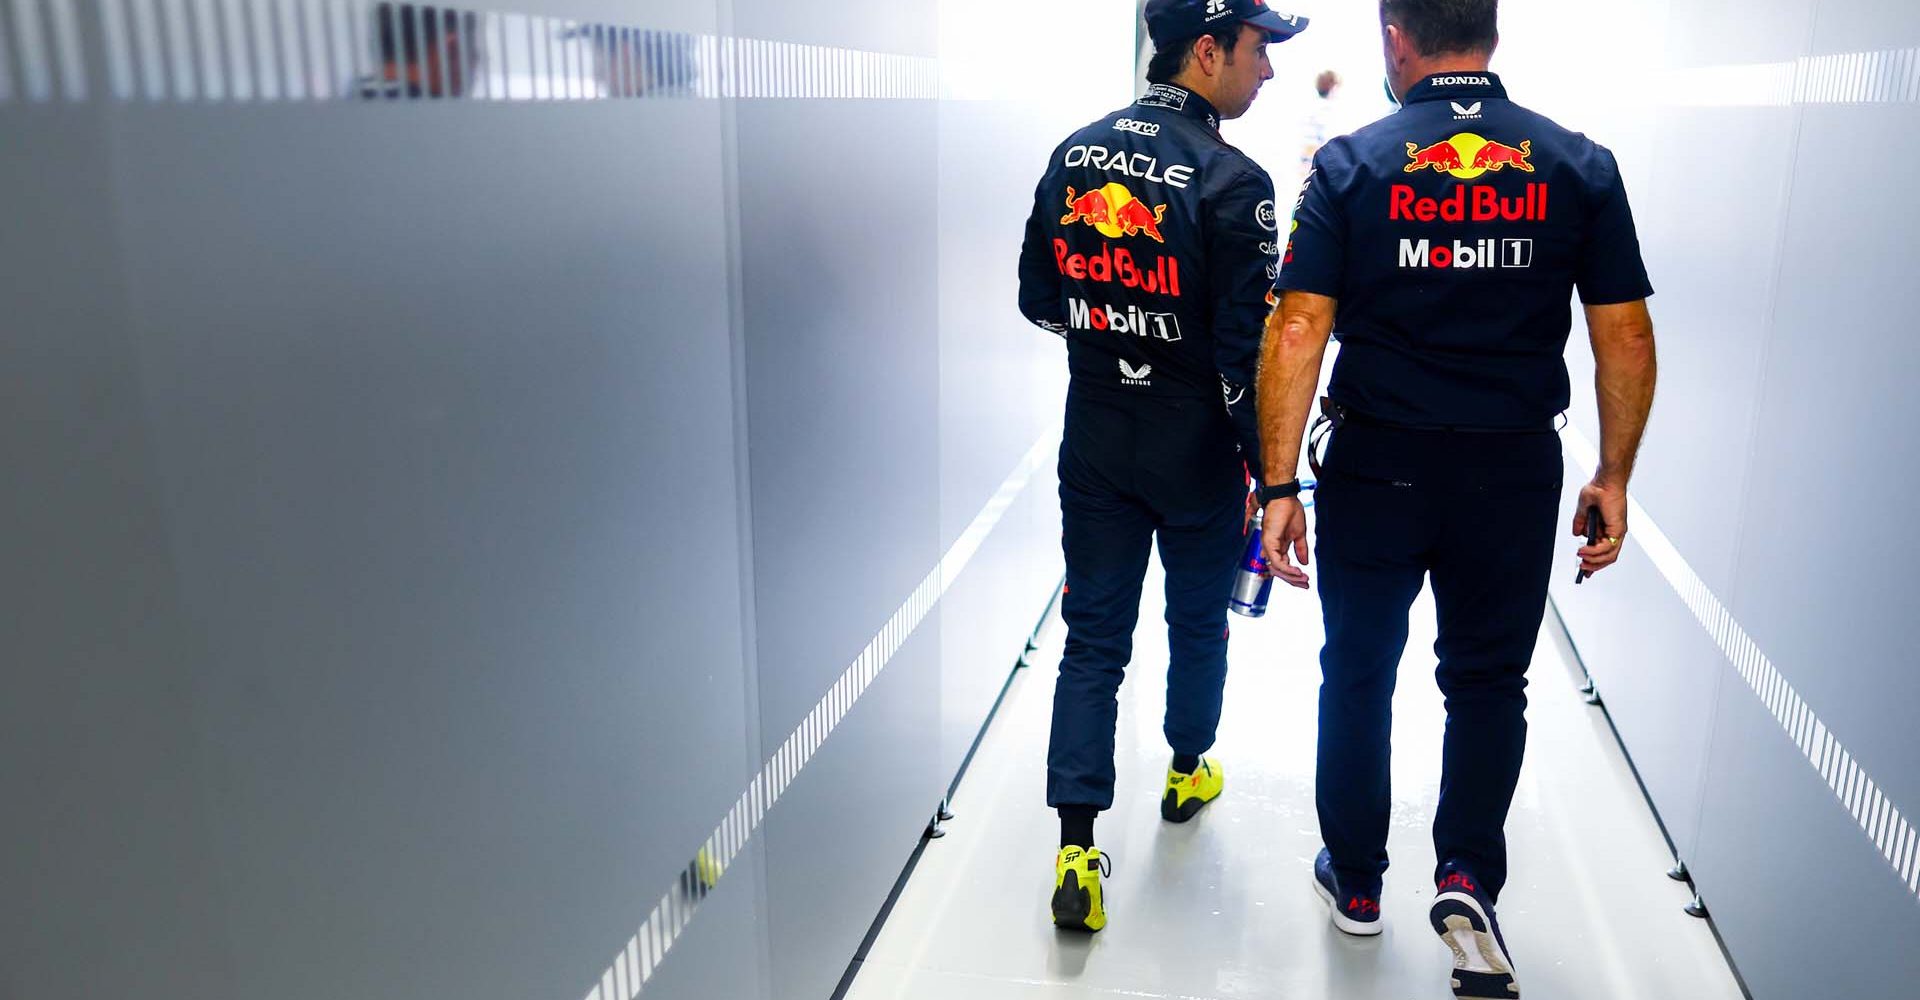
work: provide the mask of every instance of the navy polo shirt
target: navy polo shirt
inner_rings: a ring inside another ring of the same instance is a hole
[[[1546,426],[1569,405],[1569,381],[1564,359],[1574,288],[1586,304],[1624,303],[1652,295],[1616,159],[1606,148],[1510,101],[1495,73],[1457,73],[1430,77],[1410,89],[1401,111],[1321,147],[1302,192],[1276,288],[1322,294],[1339,300],[1334,333],[1341,345],[1329,392],[1336,401],[1374,420],[1417,427],[1528,429]]]

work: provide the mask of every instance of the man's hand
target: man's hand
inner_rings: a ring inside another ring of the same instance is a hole
[[[1298,589],[1309,589],[1310,579],[1304,568],[1309,562],[1306,519],[1303,506],[1298,497],[1274,500],[1265,508],[1263,526],[1263,553],[1271,575]]]
[[[1618,559],[1627,534],[1627,489],[1597,477],[1581,489],[1572,525],[1573,534],[1584,539],[1588,533],[1588,508],[1597,505],[1601,513],[1600,539],[1596,544],[1582,547],[1578,551],[1582,569],[1590,575],[1614,564]]]

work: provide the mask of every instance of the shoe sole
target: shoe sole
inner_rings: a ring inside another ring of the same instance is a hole
[[[1213,800],[1196,797],[1191,798],[1184,804],[1179,803],[1177,790],[1169,787],[1161,803],[1161,814],[1164,821],[1179,824],[1188,822]]]
[[[1314,892],[1327,906],[1331,922],[1336,929],[1351,936],[1367,937],[1380,935],[1383,930],[1383,921],[1359,922],[1346,917],[1340,910],[1333,896],[1320,881],[1314,876],[1311,880]]]
[[[1093,933],[1097,932],[1105,926],[1104,915],[1097,926],[1093,925],[1091,893],[1080,886],[1078,872],[1068,871],[1053,895],[1051,902],[1053,921],[1059,929]]]
[[[1430,910],[1431,926],[1453,953],[1454,963],[1451,985],[1456,1000],[1511,1000],[1521,995],[1511,962],[1491,928],[1491,922],[1475,897],[1461,893],[1445,893],[1437,897]]]

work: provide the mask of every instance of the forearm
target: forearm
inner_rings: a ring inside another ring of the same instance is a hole
[[[1596,374],[1595,382],[1601,432],[1600,450],[1601,465],[1596,475],[1607,483],[1625,488],[1630,479],[1650,413],[1657,380],[1657,356],[1652,329],[1648,326],[1629,335],[1611,338],[1595,345]]]
[[[1282,483],[1296,478],[1302,441],[1316,391],[1331,323],[1330,314],[1325,320],[1305,310],[1288,309],[1285,302],[1269,320],[1257,382],[1257,406],[1266,483]]]
[[[1018,263],[1018,301],[1021,312],[1032,323],[1055,334],[1066,335],[1066,318],[1063,312],[1063,290],[1061,276],[1050,249],[1051,245],[1045,225],[1045,214],[1037,206],[1034,214],[1029,218]]]

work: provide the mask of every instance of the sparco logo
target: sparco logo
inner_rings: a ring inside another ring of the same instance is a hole
[[[1401,239],[1399,250],[1399,267],[1404,268],[1421,268],[1461,270],[1507,268],[1531,268],[1535,242],[1530,239],[1500,239],[1486,238],[1473,241],[1454,240],[1451,246],[1433,246],[1430,240]]]
[[[1122,310],[1109,305],[1094,305],[1079,299],[1068,299],[1069,324],[1075,329],[1131,335],[1142,338],[1149,338],[1171,343],[1181,341],[1180,328],[1176,316],[1169,313],[1149,313],[1131,305]]]
[[[1153,371],[1151,364],[1144,364],[1136,369],[1124,359],[1119,359],[1119,366],[1122,376],[1122,383],[1131,386],[1151,387],[1152,383],[1149,379]]]
[[[1121,118],[1114,124],[1114,130],[1136,134],[1147,137],[1159,136],[1162,126],[1156,123],[1141,121],[1129,118]]]

